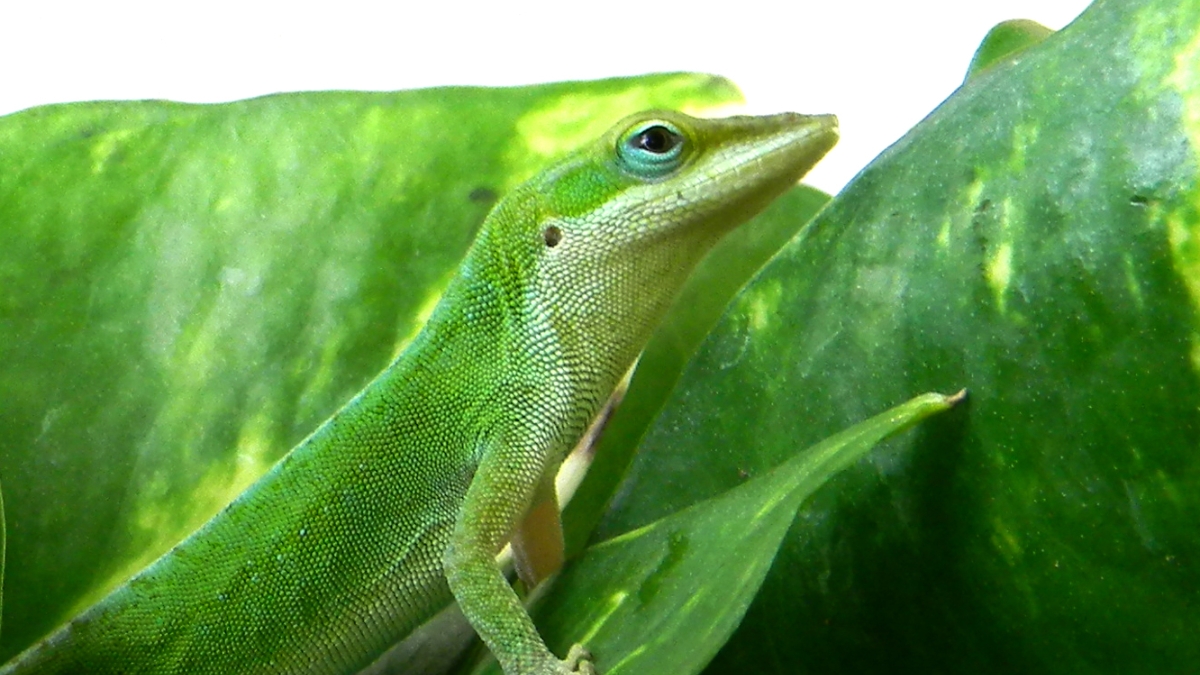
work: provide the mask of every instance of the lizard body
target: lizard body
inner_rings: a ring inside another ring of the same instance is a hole
[[[837,141],[835,118],[792,115],[699,120],[678,113],[654,111],[626,118],[602,138],[555,164],[501,200],[489,215],[461,267],[421,333],[374,381],[209,522],[117,590],[0,669],[0,675],[103,674],[354,673],[454,598],[509,675],[558,675],[595,672],[581,648],[561,661],[550,653],[494,560],[499,549],[514,539],[523,572],[535,581],[554,570],[562,556],[553,479],[558,467],[636,357],[693,267],[716,241],[792,185]]]

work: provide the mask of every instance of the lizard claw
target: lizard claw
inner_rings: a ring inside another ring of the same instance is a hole
[[[566,658],[563,663],[566,667],[568,673],[582,675],[597,675],[597,672],[592,662],[592,655],[580,644],[574,644],[570,649]]]
[[[581,645],[575,644],[570,649],[565,659],[560,660],[548,652],[545,658],[536,662],[536,665],[530,664],[516,664],[515,668],[511,669],[511,673],[519,673],[531,675],[598,675],[590,653]],[[510,669],[505,669],[506,675],[510,674]]]

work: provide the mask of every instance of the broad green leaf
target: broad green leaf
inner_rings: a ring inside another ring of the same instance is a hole
[[[564,655],[572,643],[583,642],[594,654],[599,671],[607,675],[691,675],[701,671],[737,625],[759,587],[800,504],[832,476],[859,459],[883,439],[953,405],[957,399],[930,393],[869,419],[798,454],[778,468],[718,496],[592,548],[566,570],[534,614],[549,645]],[[501,675],[494,660],[485,673]]]
[[[500,90],[458,88],[392,93],[312,93],[274,96],[222,105],[109,102],[37,108],[0,119],[0,390],[0,473],[7,491],[10,545],[0,662],[84,607],[193,530],[364,385],[411,337],[438,296],[495,197],[567,150],[597,135],[623,114],[647,107],[704,108],[738,99],[732,84],[709,75],[670,75]]]
[[[972,393],[969,415],[939,419],[839,476],[803,510],[743,624],[706,672],[813,673],[1181,673],[1200,663],[1200,535],[1200,167],[1200,2],[1101,0],[1073,24],[972,81],[869,167],[749,284],[698,352],[650,431],[597,538],[613,536],[715,495],[782,461],[793,445],[820,439],[864,413],[917,392],[967,386]]]
[[[665,402],[686,364],[739,288],[788,240],[829,201],[829,196],[813,188],[798,186],[774,203],[757,219],[733,231],[700,265],[642,354],[624,399],[607,425],[594,450],[595,456],[584,481],[564,512],[564,524],[569,556],[581,550],[631,461],[639,440]]]

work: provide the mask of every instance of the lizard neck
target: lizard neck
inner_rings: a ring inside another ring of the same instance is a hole
[[[582,433],[606,397],[604,369],[596,367],[593,356],[586,358],[567,350],[558,332],[552,329],[536,290],[516,281],[523,279],[522,262],[507,256],[505,247],[491,245],[487,231],[482,233],[424,327],[385,375],[394,385],[419,390],[423,398],[438,397],[447,422],[462,425],[469,434],[486,436],[494,431],[523,429],[549,441],[548,458],[554,462]]]

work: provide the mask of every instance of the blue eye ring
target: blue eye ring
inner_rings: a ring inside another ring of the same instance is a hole
[[[683,164],[684,152],[688,140],[685,134],[672,123],[662,120],[650,120],[639,123],[624,134],[617,143],[617,156],[623,168],[641,178],[648,179],[662,178],[675,170]]]

